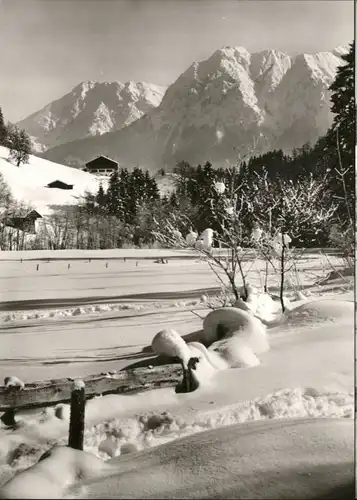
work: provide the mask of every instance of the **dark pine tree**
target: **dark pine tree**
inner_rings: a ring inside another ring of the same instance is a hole
[[[355,188],[354,156],[356,143],[356,110],[354,76],[355,62],[355,41],[350,44],[349,52],[341,57],[345,63],[338,68],[335,80],[330,87],[331,92],[332,112],[335,114],[333,122],[325,137],[318,141],[315,149],[318,156],[319,171],[327,170],[331,171],[330,180],[330,187],[333,192],[335,198],[340,201],[340,206],[339,211],[340,215],[347,214],[348,210],[351,216],[354,214]],[[338,172],[345,172],[344,183],[342,181]],[[343,183],[345,184],[347,195],[347,205],[345,198],[346,195]]]
[[[108,215],[120,216],[120,180],[118,171],[114,171],[109,180],[109,184],[106,196],[107,197],[106,204],[107,211]]]
[[[355,92],[354,79],[355,57],[355,41],[350,44],[349,52],[341,57],[346,63],[338,68],[335,81],[330,85],[332,106],[331,110],[335,114],[330,133],[338,131],[340,147],[345,159],[349,158],[348,164],[352,165],[354,147],[356,143],[356,136],[355,117],[356,111]]]
[[[169,199],[169,203],[170,207],[174,209],[178,209],[179,207],[179,202],[178,197],[175,191],[171,193]]]
[[[159,200],[160,198],[160,193],[156,180],[150,175],[149,171],[146,171],[145,174],[144,178],[145,192],[145,201],[150,201]]]
[[[126,204],[126,222],[133,223],[137,215],[139,206],[144,202],[145,198],[145,177],[143,172],[139,167],[135,167],[131,173],[129,174]]]
[[[96,197],[96,202],[99,208],[103,210],[105,210],[107,202],[107,196],[102,185],[103,184],[100,184]]]
[[[5,124],[3,115],[1,107],[0,108],[0,146],[6,146],[7,144],[7,139],[8,133],[7,128]]]

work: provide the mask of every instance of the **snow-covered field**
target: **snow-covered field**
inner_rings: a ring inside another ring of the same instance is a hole
[[[5,498],[32,496],[114,498],[190,498],[198,497],[255,498],[314,498],[353,479],[353,414],[354,374],[353,337],[354,301],[352,277],[336,276],[318,284],[331,269],[325,259],[315,252],[303,257],[299,264],[299,295],[291,288],[289,312],[285,323],[268,329],[270,351],[260,354],[260,366],[219,371],[196,391],[189,394],[176,394],[173,388],[162,388],[135,395],[109,395],[88,401],[86,413],[85,451],[97,456],[99,461],[80,453],[59,449],[25,474],[21,474],[0,493]],[[172,328],[182,335],[202,329],[202,321],[193,311],[203,317],[209,312],[205,295],[218,289],[219,283],[204,261],[177,258],[164,265],[153,262],[160,252],[146,250],[144,261],[137,252],[117,254],[118,260],[94,259],[102,254],[70,253],[62,260],[51,260],[60,253],[35,255],[38,260],[19,260],[26,254],[2,253],[0,262],[1,290],[1,345],[0,376],[17,375],[26,382],[68,376],[72,377],[124,368],[140,361],[150,364],[148,353],[143,351],[160,329]],[[56,444],[67,444],[69,407],[64,405],[58,408],[23,412],[16,418],[20,421],[16,429],[0,428],[0,485],[19,471],[36,463],[42,453]],[[259,288],[263,263],[258,261],[249,272],[250,282]],[[331,256],[331,265],[342,271],[342,262]],[[271,276],[271,290],[275,293],[276,277]],[[252,426],[251,420],[264,420],[261,426]],[[307,423],[291,419],[310,417]],[[130,451],[135,453],[126,457],[119,456]],[[279,418],[279,423],[265,421]],[[86,489],[78,488],[84,481]],[[190,441],[178,441],[186,436]]]

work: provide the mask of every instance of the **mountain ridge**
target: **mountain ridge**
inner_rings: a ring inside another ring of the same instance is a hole
[[[58,145],[91,136],[101,135],[105,133],[125,127],[142,116],[153,107],[159,104],[165,91],[165,87],[144,82],[103,82],[87,80],[76,85],[70,92],[46,105],[40,110],[17,123],[21,128],[25,128],[31,137],[35,151],[39,152]]]
[[[338,66],[342,64],[341,54],[348,52],[348,48],[338,47],[329,52],[321,52],[314,54],[299,54],[293,57],[280,51],[269,49],[250,54],[244,47],[232,47],[226,46],[217,50],[208,58],[200,62],[194,61],[166,90],[159,105],[151,108],[148,112],[117,131],[111,131],[95,137],[72,141],[50,149],[43,155],[47,158],[78,166],[100,154],[110,156],[122,165],[130,168],[136,165],[153,170],[166,166],[171,169],[180,159],[199,164],[209,159],[215,166],[228,162],[236,161],[237,149],[243,154],[247,153],[256,139],[260,138],[259,148],[254,154],[263,153],[272,149],[282,149],[287,152],[308,142],[314,143],[329,127],[333,118],[330,107],[328,86],[332,83]]]

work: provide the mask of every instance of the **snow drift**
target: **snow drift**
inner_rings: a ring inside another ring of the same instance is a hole
[[[342,498],[352,498],[354,478],[353,447],[353,420],[298,419],[269,422],[256,422],[236,425],[202,433],[151,449],[117,458],[105,463],[87,453],[63,447],[54,447],[44,459],[6,484],[0,491],[1,498],[203,498],[331,498],[331,494]]]

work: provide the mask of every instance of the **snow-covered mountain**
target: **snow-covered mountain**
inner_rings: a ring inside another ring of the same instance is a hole
[[[90,136],[101,135],[108,132],[118,130],[132,123],[153,108],[159,105],[166,89],[161,86],[145,83],[136,83],[130,81],[126,83],[114,82],[101,82],[88,81],[81,83],[70,92],[61,98],[47,105],[41,110],[31,115],[18,123],[20,127],[25,129],[31,137],[34,151],[40,152],[60,144]]]
[[[8,149],[0,146],[0,173],[8,186],[14,198],[18,201],[30,206],[38,211],[42,216],[51,213],[51,205],[70,205],[77,204],[80,197],[84,195],[86,191],[94,193],[98,191],[100,181],[97,177],[91,174],[30,155],[29,163],[17,167],[8,161]],[[73,185],[73,189],[67,190],[45,187],[50,183],[57,180]]]
[[[344,63],[340,56],[348,50],[340,46],[333,51],[314,54],[303,54],[293,57],[275,50],[268,50],[251,54],[243,47],[224,47],[202,62],[194,62],[167,90],[159,106],[152,109],[138,120],[118,131],[62,145],[44,153],[47,158],[71,164],[82,164],[100,154],[107,155],[119,161],[122,166],[131,167],[135,165],[155,170],[164,165],[173,166],[177,161],[186,160],[195,164],[204,162],[209,159],[214,165],[224,165],[225,160],[233,162],[237,159],[237,150],[244,154],[248,152],[257,140],[256,153],[278,148],[288,151],[309,141],[313,143],[326,132],[332,121],[328,88],[333,80],[338,66]]]

